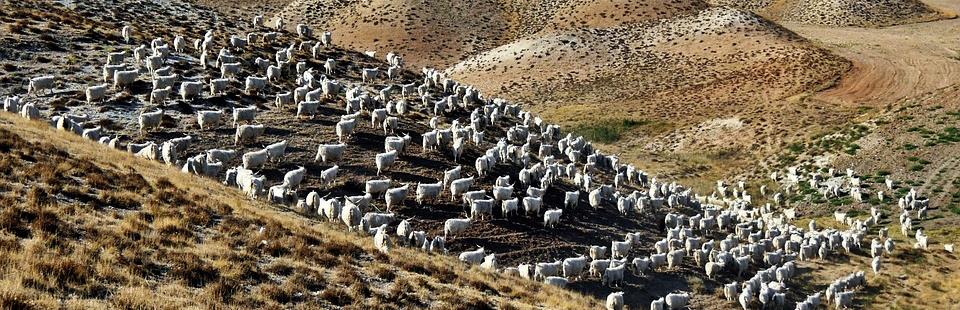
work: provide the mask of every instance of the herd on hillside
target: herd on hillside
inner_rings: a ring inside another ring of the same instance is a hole
[[[214,97],[242,90],[231,88],[231,81],[239,81],[243,68],[252,68],[257,75],[244,76],[242,93],[278,107],[296,105],[296,117],[314,117],[325,100],[343,100],[346,110],[334,127],[339,141],[318,145],[315,160],[330,167],[312,175],[302,166],[286,173],[277,185],[267,187],[268,179],[256,171],[269,162],[282,162],[289,144],[286,139],[243,154],[231,149],[211,149],[194,157],[183,153],[195,139],[190,135],[161,142],[127,143],[125,149],[136,156],[182,167],[182,172],[215,178],[239,156],[240,164],[225,171],[224,183],[236,186],[252,198],[265,196],[270,202],[288,204],[373,237],[376,249],[386,253],[399,244],[434,253],[447,253],[444,243],[497,213],[502,217],[542,215],[544,228],[556,227],[566,212],[589,212],[613,206],[623,216],[660,213],[665,225],[665,236],[654,244],[650,255],[630,255],[642,246],[639,232],[627,232],[622,241],[588,247],[588,254],[548,261],[500,267],[495,254],[483,248],[459,253],[458,260],[487,269],[562,287],[573,281],[600,281],[602,285],[622,288],[626,271],[641,276],[679,268],[685,262],[703,270],[710,279],[725,273],[743,280],[722,285],[724,297],[744,307],[786,307],[786,292],[796,272],[796,261],[821,260],[861,249],[862,240],[872,234],[869,250],[872,272],[881,273],[883,257],[897,250],[880,221],[884,213],[875,207],[866,220],[854,219],[839,211],[835,217],[846,229],[821,228],[812,220],[806,229],[790,224],[796,211],[779,207],[784,203],[782,193],[768,195],[762,186],[759,194],[774,203],[755,207],[743,181],[732,187],[720,181],[711,196],[698,196],[680,184],[662,182],[614,156],[597,151],[586,139],[570,134],[505,100],[485,97],[479,90],[446,77],[442,72],[424,67],[422,83],[395,84],[374,93],[364,87],[381,78],[379,68],[361,68],[361,83],[334,80],[337,59],[318,60],[321,51],[333,45],[332,33],[324,32],[315,44],[310,26],[296,25],[296,34],[286,33],[282,19],[276,19],[272,30],[264,26],[264,16],[255,16],[253,25],[258,32],[231,36],[224,42],[217,42],[214,29],[194,41],[192,55],[183,36],[173,37],[171,48],[162,37],[125,51],[109,53],[103,68],[103,84],[85,88],[88,103],[102,102],[113,92],[132,91],[129,86],[138,81],[150,81],[149,103],[162,107],[178,93],[182,100]],[[443,172],[443,178],[434,183],[402,184],[380,177],[366,181],[363,194],[329,198],[313,190],[300,200],[296,191],[306,177],[318,177],[323,187],[335,182],[352,136],[365,118],[384,132],[384,150],[371,159],[378,176],[392,169],[414,142],[409,133],[398,135],[401,117],[420,112],[429,116],[429,131],[420,134],[421,152],[441,152],[458,162],[468,144],[485,150],[474,162],[473,171],[459,166]],[[446,219],[442,235],[431,236],[389,211],[412,197],[419,204],[446,199],[464,204],[467,217]],[[813,309],[832,303],[838,309],[852,306],[855,292],[867,285],[864,271],[839,277],[825,289],[796,302],[796,309]],[[791,184],[807,181],[826,196],[849,195],[862,200],[859,180],[851,170],[844,176],[808,174],[791,169],[782,178],[775,173],[771,178]],[[41,118],[38,107],[25,99],[51,93],[57,84],[57,76],[43,76],[30,79],[26,96],[5,98],[3,110],[36,120]],[[52,116],[51,124],[61,130],[70,131],[113,148],[121,148],[120,135],[110,137],[103,128],[84,126],[91,119],[86,115],[65,114]],[[913,229],[912,209],[919,221],[926,217],[927,203],[913,190],[899,200],[901,233],[917,240],[915,247],[927,249],[929,243],[922,229]],[[255,123],[259,112],[256,107],[232,108],[235,145],[254,142],[265,132],[265,125]],[[675,309],[689,306],[691,292],[673,292],[650,302],[650,309]],[[166,110],[141,110],[138,120],[140,134],[159,130]],[[200,110],[196,117],[200,130],[211,130],[228,121],[225,110]],[[207,73],[208,77],[188,78],[178,75],[167,61],[176,56]],[[551,206],[544,201],[545,192],[559,182],[570,182],[576,189],[564,192],[562,205]],[[386,82],[393,83],[404,67],[403,58],[391,52],[387,57]],[[275,49],[275,59],[245,57],[244,52],[257,45]],[[296,89],[267,96],[268,84],[295,81]],[[607,296],[607,309],[623,309],[624,291]],[[446,127],[440,123],[441,117],[457,111],[469,114],[469,121],[454,120]],[[497,165],[519,168],[516,178],[491,175]],[[120,32],[127,45],[133,40],[133,26],[124,26]],[[296,61],[300,57],[314,59],[323,64],[321,75],[305,61]],[[371,203],[382,199],[387,212],[372,212]],[[478,189],[484,180],[493,180],[492,191]],[[600,183],[600,173],[612,175],[612,184]],[[485,137],[485,130],[503,130],[502,136]],[[679,209],[692,210],[692,216],[675,212]],[[944,247],[952,253],[953,244]],[[895,188],[892,179],[886,185]]]

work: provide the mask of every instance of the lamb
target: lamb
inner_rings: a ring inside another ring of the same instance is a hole
[[[582,273],[588,262],[587,257],[580,255],[581,256],[571,258],[567,258],[563,260],[562,265],[563,276],[567,278],[575,277],[579,277]]]
[[[557,224],[558,224],[560,220],[560,215],[561,217],[563,209],[555,209],[551,210],[546,210],[544,214],[544,226],[547,227],[555,228]]]
[[[255,141],[257,137],[263,134],[266,128],[264,125],[260,124],[261,125],[242,125],[237,127],[235,135],[235,145],[241,144],[241,142],[250,141]]]
[[[524,197],[523,200],[525,215],[529,215],[531,213],[538,214],[541,207],[543,203],[542,198],[538,197],[534,198],[535,197]]]
[[[624,306],[624,300],[623,296],[624,292],[615,292],[611,293],[607,296],[605,305],[607,310],[622,310]]]
[[[343,120],[339,121],[336,125],[336,129],[335,130],[338,137],[338,141],[343,144],[344,137],[349,137],[353,135],[356,125],[357,121],[355,118],[350,120]]]
[[[151,91],[150,102],[157,105],[164,106],[165,102],[173,91],[172,87],[168,86],[169,87],[159,89],[155,89]]]
[[[256,117],[257,113],[257,108],[254,106],[250,107],[244,108],[233,108],[233,123],[234,127],[237,127],[239,122],[243,121],[250,122],[254,121]]]
[[[252,95],[259,94],[266,87],[268,79],[265,77],[260,77],[248,76],[245,80],[245,87],[244,92],[248,95]]]
[[[154,112],[148,112],[142,111],[139,116],[138,121],[139,127],[140,127],[139,131],[142,135],[146,130],[152,129],[156,129],[160,127],[161,122],[163,114],[163,109],[159,109]]]
[[[458,258],[461,261],[470,264],[480,264],[483,260],[485,255],[485,251],[483,247],[481,247],[476,250],[472,251],[466,251],[461,253]]]
[[[106,97],[106,93],[109,86],[109,84],[102,84],[100,85],[87,87],[85,91],[87,103],[92,103],[95,101],[102,101]]]
[[[455,236],[465,231],[471,225],[472,221],[470,218],[462,219],[452,218],[454,219],[447,219],[444,224],[444,239],[449,238],[450,234]]]
[[[377,171],[377,175],[381,175],[382,171],[388,170],[395,162],[397,158],[397,150],[377,154],[375,159],[376,163]]]
[[[385,200],[388,212],[392,206],[399,204],[403,204],[404,199],[405,200],[408,193],[409,186],[410,185],[406,184],[402,186],[397,188],[388,189],[385,194]]]
[[[318,148],[317,154],[314,161],[321,160],[325,165],[328,161],[336,163],[342,160],[346,144],[321,144]]]
[[[442,182],[432,183],[418,183],[416,191],[416,199],[418,204],[423,204],[424,199],[438,199],[442,191],[443,186]]]
[[[180,92],[181,98],[185,101],[200,95],[203,89],[203,83],[198,81],[183,81],[180,86]]]
[[[361,73],[363,83],[365,84],[373,80],[377,77],[379,73],[379,69],[375,68],[363,68],[362,71],[362,75]]]
[[[690,297],[687,293],[669,293],[665,298],[666,304],[672,309],[679,309],[685,307],[689,303]]]
[[[222,117],[223,111],[198,111],[197,118],[198,124],[201,130],[209,129],[216,126],[220,124]]]
[[[268,154],[266,148],[258,151],[253,151],[245,153],[241,156],[242,162],[242,167],[245,169],[256,169],[261,167],[267,162],[268,158]]]
[[[116,89],[122,89],[126,86],[134,83],[139,77],[139,70],[116,70],[113,75],[114,87]]]
[[[473,185],[474,179],[472,176],[467,178],[463,178],[457,179],[451,182],[450,187],[451,197],[451,201],[456,201],[456,197],[461,196]]]

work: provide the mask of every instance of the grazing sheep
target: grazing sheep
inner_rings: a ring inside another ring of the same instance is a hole
[[[616,261],[611,261],[611,266],[604,270],[601,282],[603,286],[613,285],[620,286],[623,281],[626,264],[615,264]]]
[[[490,199],[474,199],[470,202],[471,210],[470,214],[472,219],[480,218],[481,219],[485,219],[487,215],[492,216],[492,212],[495,201]]]
[[[317,154],[314,161],[321,160],[325,165],[328,161],[334,163],[338,162],[342,160],[346,145],[344,144],[321,144],[318,148]]]
[[[474,179],[472,176],[467,178],[463,178],[457,179],[452,181],[450,185],[451,201],[456,201],[456,198],[463,195],[473,185]]]
[[[301,166],[294,170],[287,172],[284,176],[283,182],[283,186],[287,188],[294,189],[298,188],[302,182],[306,174],[306,167]]]
[[[438,199],[442,191],[443,185],[441,181],[436,183],[418,183],[416,191],[416,199],[418,204],[423,204],[424,199],[431,199],[435,200]]]
[[[544,226],[546,227],[555,228],[559,221],[563,211],[562,209],[554,209],[552,210],[546,210],[544,214]]]
[[[271,161],[279,163],[283,158],[286,152],[288,144],[288,140],[283,140],[266,146],[265,148],[267,151],[268,157]]]
[[[384,180],[370,180],[366,181],[365,186],[365,191],[367,194],[374,195],[385,194],[393,180],[387,179]]]
[[[320,105],[320,101],[304,101],[297,104],[297,109],[296,116],[299,118],[305,116],[310,116],[310,118],[314,118],[318,111]]]
[[[689,303],[690,297],[687,293],[669,293],[665,298],[666,304],[672,309],[679,309],[685,307]]]
[[[237,152],[234,150],[215,149],[211,149],[206,151],[207,155],[206,162],[227,162],[231,160],[236,157]]]
[[[370,227],[379,227],[380,225],[389,224],[395,221],[396,215],[392,213],[381,213],[369,212],[364,215],[362,219],[366,221]]]
[[[163,114],[163,109],[159,109],[154,112],[148,112],[142,111],[139,116],[138,121],[140,134],[142,134],[146,131],[152,129],[156,129],[160,127],[161,122]]]
[[[266,80],[269,81],[275,82],[279,82],[282,74],[282,71],[280,66],[269,65],[266,70]]]
[[[105,97],[106,99],[106,94],[108,87],[109,89],[109,84],[100,84],[102,85],[91,86],[85,89],[86,99],[88,103],[92,103],[95,101],[100,101],[102,102]]]
[[[261,167],[268,162],[268,154],[266,148],[258,151],[253,151],[245,153],[241,156],[242,162],[242,167],[245,169],[256,169]]]
[[[348,204],[341,209],[340,218],[341,220],[351,231],[360,224],[362,216],[360,209],[358,206]]]
[[[47,90],[48,94],[52,94],[55,83],[55,77],[51,75],[46,76],[42,76],[33,78],[29,80],[28,89],[27,95],[39,93],[42,90]]]
[[[529,215],[531,213],[538,214],[541,207],[543,203],[542,198],[538,197],[524,197],[523,200],[525,215]]]
[[[33,103],[27,103],[21,107],[20,112],[20,116],[27,119],[32,120],[36,120],[40,119],[40,115],[39,111]]]
[[[320,173],[321,186],[327,186],[333,183],[337,176],[340,167],[336,165],[332,167],[324,170]]]
[[[560,274],[562,266],[562,261],[558,261],[550,263],[539,263],[535,264],[534,279],[537,280],[542,280],[548,277],[558,276]]]
[[[548,277],[546,277],[543,281],[545,284],[558,287],[560,288],[564,288],[568,284],[568,280],[562,277],[552,276]]]
[[[102,132],[102,127],[98,126],[98,127],[88,129],[84,129],[81,134],[81,137],[91,140],[95,141],[99,140]]]
[[[449,238],[451,235],[455,236],[465,231],[471,225],[472,221],[470,218],[462,219],[455,218],[451,219],[447,219],[444,224],[444,239]]]
[[[676,250],[669,253],[668,252],[667,258],[668,268],[675,269],[675,268],[679,268],[679,266],[682,262],[682,260],[684,256],[684,250]]]
[[[104,65],[103,68],[102,74],[103,78],[103,82],[106,83],[113,81],[115,73],[115,72],[124,70],[126,69],[126,65]]]
[[[486,256],[485,256],[482,263],[480,265],[481,268],[489,270],[494,270],[494,272],[497,268],[497,262],[495,254],[490,254]]]
[[[384,225],[380,225],[374,237],[374,244],[377,249],[382,253],[387,254],[392,246],[392,242],[386,232],[387,224],[382,224]]]
[[[485,251],[483,247],[481,247],[476,250],[463,252],[457,257],[461,261],[470,264],[480,264],[483,260],[485,255]]]
[[[154,90],[174,86],[177,79],[178,75],[174,74],[158,76],[153,79],[152,84]]]

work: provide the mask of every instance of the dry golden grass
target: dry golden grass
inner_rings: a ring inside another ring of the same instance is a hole
[[[577,293],[466,267],[451,257],[440,257],[400,248],[387,255],[376,253],[369,238],[362,238],[325,223],[321,223],[243,197],[239,193],[216,182],[179,173],[171,167],[133,157],[36,122],[29,122],[4,113],[0,118],[0,166],[7,190],[0,197],[0,308],[32,309],[112,307],[134,309],[168,308],[277,307],[330,308],[352,306],[380,308],[528,308],[579,309],[596,308],[598,301]]]

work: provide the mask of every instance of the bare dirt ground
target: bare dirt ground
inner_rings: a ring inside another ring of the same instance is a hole
[[[771,0],[710,0],[710,4],[721,5],[727,5],[756,12],[776,21],[791,22],[806,24],[833,26],[879,27],[932,21],[944,18],[954,18],[955,14],[932,7],[919,0]]]

